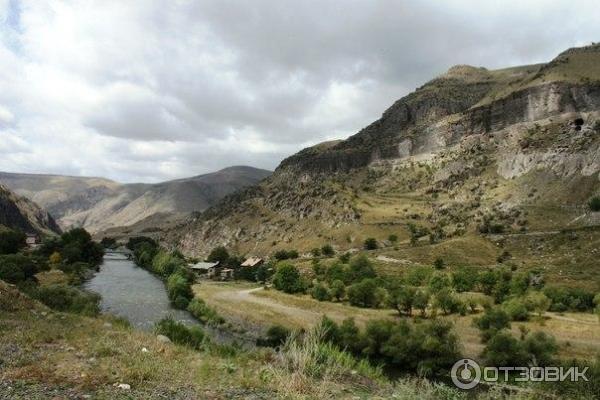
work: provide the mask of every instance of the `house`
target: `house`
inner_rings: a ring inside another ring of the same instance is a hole
[[[241,264],[241,267],[256,267],[261,265],[265,262],[264,261],[262,258],[256,257],[251,257],[247,259]]]
[[[233,269],[225,268],[221,270],[220,275],[221,280],[226,281],[234,278],[234,271]]]
[[[33,248],[37,247],[41,243],[41,239],[39,235],[35,233],[27,233],[26,236],[26,243],[28,247]]]
[[[195,264],[189,264],[189,268],[196,273],[200,275],[205,275],[209,278],[216,277],[218,272],[219,262],[199,262]]]

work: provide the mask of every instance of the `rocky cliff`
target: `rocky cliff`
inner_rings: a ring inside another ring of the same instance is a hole
[[[165,233],[163,240],[191,254],[202,255],[215,245],[226,245],[242,252],[268,253],[280,247],[294,246],[304,251],[327,240],[342,248],[357,246],[366,235],[386,235],[409,223],[420,223],[446,237],[482,229],[495,221],[509,231],[524,231],[575,224],[589,224],[598,219],[585,209],[588,198],[598,192],[600,125],[600,45],[567,50],[549,63],[496,70],[459,65],[394,103],[379,119],[346,140],[321,144],[301,151],[283,161],[272,176],[257,186],[227,197],[206,212],[197,214]]]
[[[33,202],[12,192],[4,186],[0,185],[0,225],[8,228],[20,230],[27,233],[34,233],[45,234],[60,233],[60,229],[50,214],[43,210]]]

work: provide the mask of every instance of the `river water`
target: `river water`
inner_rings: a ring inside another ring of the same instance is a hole
[[[170,304],[164,283],[149,272],[141,268],[121,254],[107,252],[98,273],[85,283],[84,288],[102,295],[101,308],[102,312],[109,313],[125,318],[136,328],[147,331],[152,330],[156,322],[169,315],[176,320],[189,325],[198,323],[189,312],[173,308]]]

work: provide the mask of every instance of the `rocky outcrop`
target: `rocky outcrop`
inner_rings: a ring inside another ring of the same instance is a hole
[[[60,229],[50,214],[42,209],[34,203],[26,199],[15,194],[5,187],[0,184],[0,225],[13,229],[20,230],[29,233],[38,233],[43,234],[60,233]]]

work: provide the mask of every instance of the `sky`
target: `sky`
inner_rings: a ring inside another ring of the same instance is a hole
[[[600,41],[600,9],[596,1],[468,1],[254,0],[250,1],[122,0],[0,0],[0,171],[108,177],[121,182],[155,182],[206,173],[233,165],[249,165],[273,170],[281,160],[303,148],[327,140],[346,138],[379,117],[393,102],[457,63],[496,68],[549,61],[564,49]]]

